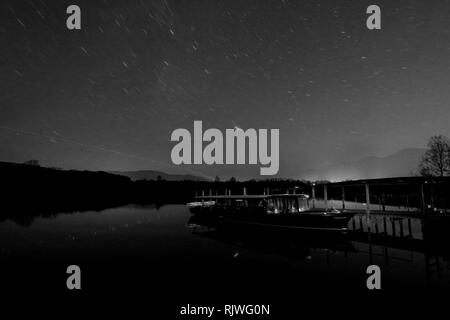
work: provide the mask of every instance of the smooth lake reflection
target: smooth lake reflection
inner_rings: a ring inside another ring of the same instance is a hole
[[[36,218],[31,225],[24,227],[10,221],[0,223],[0,258],[2,265],[2,281],[16,288],[33,281],[38,281],[37,285],[45,283],[48,289],[61,289],[65,283],[65,267],[70,264],[79,264],[83,271],[84,289],[92,291],[118,291],[149,288],[153,291],[169,294],[173,297],[221,297],[232,291],[235,297],[246,297],[250,295],[267,299],[289,297],[294,291],[297,295],[336,292],[366,292],[367,265],[378,264],[382,271],[382,288],[388,292],[404,292],[410,294],[433,292],[440,295],[450,288],[450,271],[448,238],[430,237],[430,241],[424,241],[420,219],[414,218],[408,219],[377,216],[372,218],[370,225],[372,236],[367,235],[367,222],[365,216],[356,216],[349,226],[353,229],[347,236],[331,237],[316,235],[293,234],[280,236],[272,233],[260,234],[211,229],[197,224],[188,225],[190,215],[185,207],[180,205],[168,205],[160,208],[127,206],[96,212],[83,212],[58,215],[52,218]],[[27,270],[30,266],[43,272],[43,276],[34,280]]]

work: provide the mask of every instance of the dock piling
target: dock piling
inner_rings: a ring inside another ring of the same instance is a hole
[[[315,185],[313,182],[312,187],[312,208],[315,208]]]
[[[423,214],[425,211],[425,201],[424,188],[424,184],[422,184],[424,183],[420,184],[420,192],[421,208]]]
[[[370,192],[369,185],[367,182],[365,185],[366,204],[366,211],[367,215],[370,215]]]

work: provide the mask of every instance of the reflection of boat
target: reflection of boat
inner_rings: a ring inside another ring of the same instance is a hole
[[[192,215],[188,222],[188,226],[191,227],[194,234],[214,240],[230,244],[257,252],[275,254],[298,259],[304,259],[311,256],[311,249],[322,249],[331,252],[354,252],[355,250],[346,234],[342,233],[325,233],[298,229],[293,232],[286,233],[281,229],[272,228],[268,229],[254,229],[249,233],[247,228],[242,228],[241,225],[233,225],[229,224],[225,226],[210,223],[211,219],[205,215]]]
[[[202,216],[210,223],[241,225],[257,227],[285,228],[331,231],[346,231],[348,223],[354,214],[349,212],[341,211],[335,209],[319,210],[310,208],[308,196],[303,194],[277,194],[275,195],[240,195],[218,196],[205,196],[197,197],[196,202],[187,203],[187,205],[193,215]]]

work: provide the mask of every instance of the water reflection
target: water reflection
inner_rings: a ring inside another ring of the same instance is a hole
[[[446,295],[450,285],[450,219],[445,218],[409,216],[357,215],[350,221],[348,233],[287,232],[272,230],[225,229],[210,225],[191,216],[185,206],[173,205],[159,208],[132,206],[120,207],[99,212],[94,211],[70,214],[59,214],[51,218],[37,217],[32,225],[25,227],[10,221],[0,222],[0,274],[4,274],[2,284],[10,278],[11,286],[21,288],[40,280],[25,270],[30,263],[41,272],[48,272],[50,279],[69,263],[76,262],[87,267],[94,278],[91,285],[95,288],[110,288],[109,279],[113,278],[120,282],[117,286],[126,291],[133,290],[133,283],[163,290],[168,287],[168,280],[181,294],[192,294],[190,286],[179,286],[191,279],[212,279],[221,285],[211,289],[216,295],[233,284],[236,288],[231,289],[257,295],[262,285],[267,286],[265,293],[280,292],[288,284],[295,288],[306,288],[320,292],[332,289],[350,291],[354,289],[365,290],[366,266],[376,264],[382,268],[384,289],[423,292],[426,287]],[[60,282],[55,278],[54,288],[59,288]],[[259,289],[245,286],[249,281]],[[125,271],[135,282],[126,277],[122,278]],[[141,275],[149,273],[148,277],[143,280]],[[203,291],[197,291],[198,296],[202,297]],[[24,286],[18,286],[19,279]]]
[[[281,230],[259,229],[254,228],[250,231],[245,228],[234,227],[220,228],[197,216],[192,216],[188,221],[188,226],[192,229],[192,233],[199,236],[233,245],[239,248],[245,248],[259,253],[280,255],[297,259],[311,259],[311,249],[323,249],[332,254],[338,252],[348,253],[355,250],[350,242],[348,235],[340,233],[323,233],[302,231],[288,232]]]
[[[104,211],[111,210],[122,207],[151,208],[160,209],[164,204],[159,203],[141,204],[131,204],[119,206],[115,202],[107,204],[104,203],[94,204],[69,205],[65,205],[63,208],[59,207],[52,208],[50,207],[24,208],[20,207],[8,206],[0,213],[0,223],[7,221],[12,221],[18,225],[25,227],[31,226],[35,220],[41,218],[50,219],[55,218],[61,215],[84,213],[95,212],[99,213]]]
[[[406,273],[410,272],[408,265],[413,266],[423,271],[428,285],[435,284],[448,287],[450,283],[450,226],[450,218],[446,217],[426,216],[417,217],[407,216],[390,216],[357,214],[349,223],[349,230],[345,232],[330,232],[295,230],[247,229],[247,227],[231,226],[226,227],[212,223],[196,216],[192,216],[187,223],[193,234],[213,240],[227,243],[240,248],[245,248],[257,252],[275,254],[297,259],[311,259],[318,250],[325,250],[328,264],[330,263],[329,254],[343,253],[343,257],[368,255],[369,264],[382,264],[387,267],[401,263]]]

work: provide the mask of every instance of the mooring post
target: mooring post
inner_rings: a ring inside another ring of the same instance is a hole
[[[400,237],[404,237],[403,223],[403,219],[402,219],[400,220],[399,221],[400,233]]]
[[[243,187],[243,196],[246,196],[247,194],[247,192],[246,187]],[[247,208],[248,204],[248,200],[245,199],[244,202],[244,206],[246,206]]]
[[[345,210],[345,188],[346,187],[342,186],[342,191],[341,189],[342,193],[342,210]]]
[[[312,207],[315,208],[315,183],[313,183],[312,186]]]
[[[409,198],[409,194],[408,192],[406,196],[406,200],[407,212],[411,211],[410,210]]]
[[[424,185],[422,182],[420,185],[420,193],[421,209],[423,215],[425,212],[425,200],[424,189]]]
[[[441,202],[443,207],[443,211],[445,215],[447,212],[447,198],[449,197],[443,197],[442,202]],[[442,188],[443,188],[441,184],[440,186]]]
[[[367,182],[365,185],[366,202],[366,211],[367,215],[370,215],[370,192],[369,185]]]
[[[370,191],[369,184],[367,183],[365,184],[366,200],[366,210],[367,222],[368,238],[370,245],[370,247],[369,247],[371,250],[371,228],[370,209]]]
[[[327,186],[328,185],[324,184],[324,202],[325,208],[327,211],[328,207],[328,199],[327,190]]]
[[[434,196],[434,184],[433,186],[434,181],[431,181],[430,190],[430,195],[431,209],[433,213],[435,211]]]
[[[408,233],[409,237],[413,238],[412,237],[412,231],[411,218],[408,218]]]

